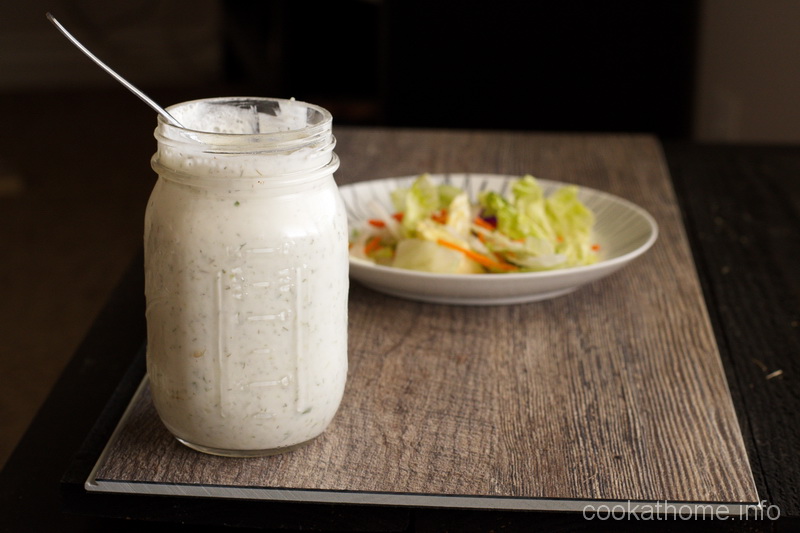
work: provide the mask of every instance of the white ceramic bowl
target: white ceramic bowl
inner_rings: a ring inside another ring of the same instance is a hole
[[[580,186],[579,198],[596,216],[594,239],[600,246],[600,260],[592,265],[539,272],[492,274],[436,274],[377,265],[355,257],[350,258],[350,274],[353,279],[380,292],[404,298],[437,303],[472,305],[492,305],[522,303],[547,299],[567,294],[586,284],[602,278],[621,268],[648,250],[657,239],[658,227],[652,216],[635,204],[610,194]],[[390,196],[391,190],[410,186],[417,175],[360,182],[340,187],[351,227],[361,224],[366,219],[374,217],[368,207],[373,200],[382,204],[389,212],[393,211]],[[447,182],[466,190],[474,202],[482,190],[493,190],[504,194],[519,176],[484,174],[443,174],[430,176],[435,183]],[[568,184],[545,180],[538,180],[546,195]]]

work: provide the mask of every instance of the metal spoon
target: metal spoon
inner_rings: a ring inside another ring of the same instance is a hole
[[[51,23],[80,50],[108,73],[162,116],[171,124],[179,127],[183,127],[181,123],[175,119],[172,115],[160,106],[141,91],[110,68],[93,54],[72,35],[58,22],[54,16],[47,12],[46,16]]]

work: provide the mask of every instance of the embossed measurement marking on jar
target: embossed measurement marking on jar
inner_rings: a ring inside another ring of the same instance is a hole
[[[224,417],[235,411],[245,416],[266,419],[275,417],[269,406],[292,404],[298,413],[307,409],[307,390],[304,365],[305,357],[303,340],[300,335],[301,314],[305,265],[294,265],[292,254],[294,243],[290,241],[276,247],[249,247],[245,245],[228,251],[228,266],[216,273],[214,290],[218,320],[216,357],[218,373],[220,415]],[[269,339],[269,344],[263,344],[259,339]]]

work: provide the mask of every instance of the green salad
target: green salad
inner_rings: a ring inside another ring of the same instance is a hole
[[[426,173],[418,177],[410,187],[392,191],[391,198],[394,211],[390,212],[376,202],[370,205],[374,216],[352,231],[349,254],[382,265],[435,273],[502,273],[543,271],[591,264],[598,260],[599,246],[591,242],[595,215],[578,199],[578,187],[565,186],[546,197],[534,176],[526,175],[511,183],[511,194],[507,197],[492,191],[481,192],[476,204],[471,204],[466,191],[448,184],[435,184]]]

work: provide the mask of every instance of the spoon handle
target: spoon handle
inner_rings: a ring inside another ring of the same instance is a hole
[[[143,101],[160,114],[171,124],[179,127],[183,127],[173,116],[145,94],[109,67],[92,53],[81,43],[60,23],[56,19],[51,13],[47,12],[46,16],[51,23],[81,51],[114,78]]]

